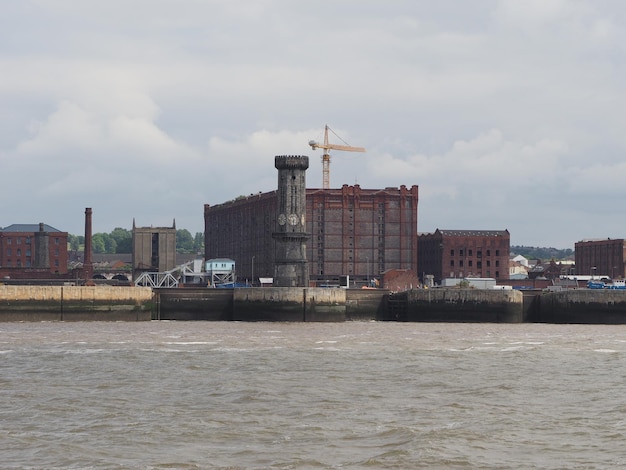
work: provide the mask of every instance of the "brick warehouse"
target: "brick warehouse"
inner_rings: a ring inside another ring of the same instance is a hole
[[[577,274],[582,275],[604,275],[614,278],[624,278],[626,273],[626,244],[624,239],[607,239],[584,240],[575,243],[575,269]]]
[[[414,184],[410,189],[405,186],[381,189],[364,189],[357,185],[345,185],[337,189],[306,189],[306,231],[310,237],[307,241],[307,256],[311,283],[320,285],[327,282],[336,283],[340,276],[347,275],[357,282],[364,283],[390,269],[400,269],[417,270],[417,221],[418,187]],[[238,279],[241,281],[273,276],[275,247],[272,235],[277,229],[277,191],[249,195],[216,206],[204,205],[205,229],[205,259],[228,258],[235,260]]]
[[[22,279],[45,278],[53,276],[64,275],[68,273],[68,253],[67,248],[68,234],[41,222],[40,224],[14,224],[0,230],[0,276],[16,279]]]
[[[509,273],[508,266],[510,250],[510,235],[508,230],[442,230],[438,229],[433,233],[420,234],[418,243],[419,249],[419,276],[433,275],[435,284],[440,284],[443,278],[485,277],[502,280],[509,279]]]

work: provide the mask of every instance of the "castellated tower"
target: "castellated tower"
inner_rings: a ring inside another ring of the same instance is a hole
[[[305,173],[309,166],[309,158],[305,156],[275,156],[275,167],[278,171],[278,188],[277,192],[278,202],[277,206],[278,210],[276,231],[271,235],[276,242],[274,279],[273,284],[278,287],[309,287],[309,271],[306,256],[306,241],[309,237],[306,231],[306,182]]]

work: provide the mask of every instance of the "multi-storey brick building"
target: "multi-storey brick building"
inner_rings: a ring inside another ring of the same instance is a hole
[[[418,244],[419,276],[423,279],[425,275],[433,275],[435,284],[440,284],[446,278],[483,277],[505,280],[509,278],[509,271],[510,235],[508,230],[443,230],[437,229],[432,233],[419,234]]]
[[[60,275],[68,273],[68,253],[67,246],[68,234],[48,225],[41,223],[39,224],[14,224],[0,230],[0,273],[3,277],[7,276],[11,278],[43,278],[51,274]]]
[[[338,189],[306,189],[306,232],[309,236],[306,249],[311,282],[318,284],[329,282],[336,283],[340,276],[349,275],[352,280],[365,283],[370,278],[376,277],[388,269],[417,269],[417,216],[418,186],[380,189],[364,189],[357,185],[346,185]],[[230,258],[236,261],[239,280],[273,276],[274,270],[275,242],[272,238],[272,233],[277,231],[277,191],[248,196],[214,206],[205,205],[205,259],[223,257]]]
[[[624,239],[608,239],[603,239],[585,240],[575,243],[575,268],[576,274],[583,275],[604,275],[613,278],[624,278],[626,275],[626,244]]]

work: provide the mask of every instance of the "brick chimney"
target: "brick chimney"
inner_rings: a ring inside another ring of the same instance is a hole
[[[92,247],[92,208],[85,208],[85,232],[84,236],[85,240],[84,245],[84,254],[83,271],[86,282],[90,282],[93,277]]]

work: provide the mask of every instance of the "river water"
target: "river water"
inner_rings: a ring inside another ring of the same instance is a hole
[[[626,466],[626,326],[515,324],[448,324],[364,322],[324,323],[154,322],[128,323],[0,323],[0,466],[4,469],[198,469],[209,468],[240,469],[482,468],[599,469]]]

